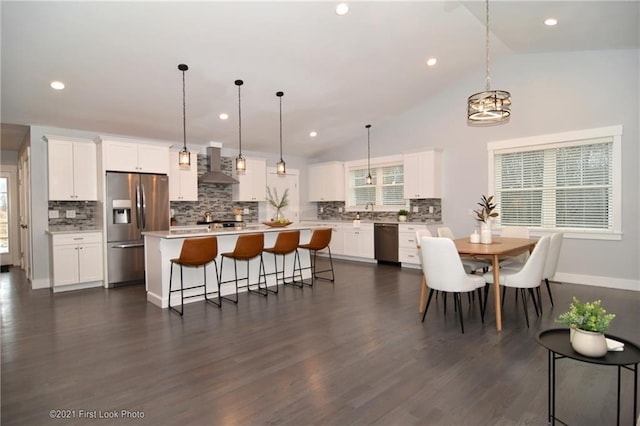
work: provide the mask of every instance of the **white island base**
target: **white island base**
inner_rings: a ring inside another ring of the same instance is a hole
[[[265,233],[265,248],[273,246],[279,232],[294,230],[300,230],[300,243],[306,243],[310,239],[312,227],[291,225],[286,228],[271,228],[261,225],[252,225],[245,228],[214,229],[210,231],[199,229],[151,232],[145,233],[145,261],[147,301],[161,308],[168,308],[171,260],[179,257],[183,240],[189,238],[216,236],[218,243],[218,255],[216,259],[219,269],[221,260],[220,253],[233,251],[238,236],[242,234]],[[183,267],[184,288],[203,283],[203,268]],[[275,272],[274,256],[269,253],[263,253],[263,259],[267,276],[267,286],[276,286],[276,276],[268,274]],[[206,267],[208,292],[218,291],[218,283],[213,262]],[[222,281],[234,279],[233,260],[225,259]],[[250,262],[249,269],[252,283],[258,283],[259,257]],[[293,266],[294,253],[285,256],[285,275],[290,277]],[[235,294],[235,284],[231,282],[222,285],[221,296]],[[300,250],[300,257],[302,268],[309,267],[310,261],[307,250]],[[173,289],[180,288],[180,268],[176,264],[174,268]],[[246,273],[246,262],[238,262],[238,273],[240,278],[244,278]],[[185,290],[185,296],[201,293],[203,289]],[[185,303],[205,300],[202,296],[185,299]],[[310,279],[311,275],[310,269],[303,269],[303,279]],[[172,304],[180,304],[179,294],[174,293]],[[282,256],[278,256],[278,269],[282,269]],[[246,281],[239,281],[239,285],[246,285]],[[246,291],[246,287],[239,290]]]

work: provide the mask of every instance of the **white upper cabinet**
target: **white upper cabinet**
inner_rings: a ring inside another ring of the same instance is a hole
[[[232,185],[232,201],[249,201],[262,202],[266,200],[266,160],[262,159],[254,159],[246,158],[246,172],[239,174],[234,171],[234,178],[240,182]]]
[[[309,201],[345,201],[344,163],[340,162],[332,162],[330,163],[317,164],[309,167]]]
[[[404,199],[411,199],[441,198],[441,150],[430,150],[424,152],[405,154],[403,155],[404,173]]]
[[[169,158],[169,193],[170,201],[198,201],[198,182],[197,159],[197,154],[193,153],[190,154],[191,162],[190,167],[186,169],[181,168],[178,164],[178,159],[179,153],[176,151],[171,151]]]
[[[96,146],[91,140],[74,140],[66,138],[47,137],[48,161],[48,182],[49,200],[74,201],[97,201],[97,169]]]
[[[127,141],[111,140],[107,138],[101,140],[103,147],[103,160],[104,170],[111,171],[169,174],[169,146],[138,143],[134,141]]]

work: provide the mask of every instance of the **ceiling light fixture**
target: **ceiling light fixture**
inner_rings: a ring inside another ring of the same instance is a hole
[[[282,156],[282,96],[285,94],[281,91],[277,91],[276,95],[279,99],[280,115],[280,161],[278,162],[276,167],[277,175],[286,175],[286,164]]]
[[[239,136],[239,154],[235,161],[236,165],[236,171],[239,173],[244,173],[246,170],[246,159],[242,156],[241,143],[241,87],[243,84],[243,80],[235,80],[235,85],[238,86],[238,112],[239,112],[238,116]]]
[[[486,0],[486,90],[472,95],[468,99],[467,123],[471,126],[487,126],[501,124],[508,122],[511,114],[511,94],[507,91],[490,89],[489,52],[489,1]]]
[[[341,3],[336,6],[335,13],[340,16],[346,15],[348,13],[349,9],[349,8],[348,4],[344,3]]]
[[[317,132],[315,131],[311,131],[309,134],[310,137],[315,137],[317,136]]]
[[[371,175],[370,164],[370,130],[371,126],[372,125],[368,124],[365,126],[367,129],[367,154],[368,168],[367,166],[368,174],[365,181],[366,185],[370,185],[373,183],[373,179]]]
[[[230,116],[226,113],[222,113],[218,115],[221,120],[227,120],[229,117]]]
[[[436,65],[437,61],[437,59],[435,58],[429,58],[426,63],[429,67]]]
[[[53,81],[50,83],[50,87],[56,90],[62,90],[65,88],[65,84],[63,82],[57,81]]]
[[[558,24],[558,23],[557,19],[553,18],[549,18],[544,21],[544,23],[545,25],[550,26],[554,26]]]
[[[180,168],[186,169],[190,168],[190,153],[187,149],[186,144],[186,113],[185,90],[185,73],[188,69],[188,66],[184,64],[179,64],[178,68],[182,73],[183,111],[183,149],[179,153],[178,159],[178,163]]]

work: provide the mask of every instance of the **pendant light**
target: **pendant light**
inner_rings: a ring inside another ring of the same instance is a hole
[[[188,69],[188,66],[185,64],[179,64],[178,69],[182,72],[183,100],[183,149],[179,152],[178,159],[178,163],[180,168],[185,169],[190,169],[190,153],[187,149],[186,144],[186,114],[185,91],[185,73]]]
[[[371,126],[372,125],[368,124],[365,126],[367,129],[367,149],[368,153],[367,154],[368,174],[366,178],[365,182],[367,185],[371,185],[373,183],[373,179],[371,175],[370,162],[370,130]]]
[[[507,91],[490,89],[489,52],[489,1],[486,0],[486,90],[472,95],[468,99],[467,123],[471,126],[487,126],[508,123],[511,113],[511,94]]]
[[[235,85],[238,86],[238,107],[239,115],[238,113],[239,136],[239,154],[235,161],[236,165],[236,173],[244,173],[246,170],[246,159],[242,156],[241,137],[241,87],[243,84],[243,80],[235,80]]]
[[[280,109],[280,161],[278,162],[276,167],[277,175],[286,175],[286,164],[282,156],[282,96],[285,94],[281,91],[277,91],[276,95],[279,99]]]

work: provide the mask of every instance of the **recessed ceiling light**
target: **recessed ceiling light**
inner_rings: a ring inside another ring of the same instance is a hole
[[[221,120],[227,120],[229,117],[230,116],[226,113],[222,113],[218,115]]]
[[[311,131],[309,134],[310,137],[315,137],[317,136],[317,132],[315,131]]]
[[[426,63],[427,63],[427,65],[431,67],[432,66],[436,65],[437,61],[437,59],[435,58],[429,58]]]
[[[61,90],[65,88],[65,84],[63,82],[57,81],[53,81],[50,83],[50,87],[56,90]]]
[[[558,22],[557,19],[553,18],[549,18],[544,21],[545,26],[546,25],[549,26],[553,26],[557,25]]]
[[[337,5],[335,11],[336,14],[342,16],[347,14],[349,10],[349,8],[348,4],[344,3],[341,3]]]

